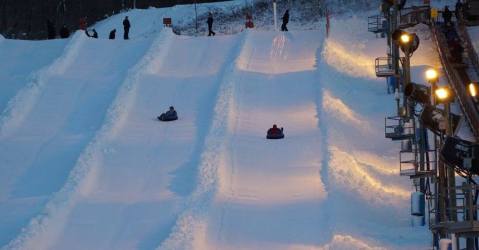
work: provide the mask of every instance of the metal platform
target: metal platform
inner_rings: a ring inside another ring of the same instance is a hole
[[[387,24],[387,20],[381,15],[376,15],[368,17],[368,31],[376,34],[380,33],[384,33],[387,32],[388,25]]]
[[[411,27],[412,27],[421,23],[427,24],[430,23],[431,13],[430,15],[431,11],[430,6],[426,5],[424,6],[414,6],[402,9],[400,12],[399,24],[399,28],[401,29],[405,29]]]
[[[391,57],[379,57],[375,59],[375,72],[377,77],[387,77],[394,76],[395,74],[395,72],[393,68],[392,59]]]
[[[386,117],[385,120],[385,138],[388,138],[394,141],[397,141],[411,139],[415,138],[414,128],[415,127],[404,122],[402,118],[398,116],[393,116],[395,117]]]

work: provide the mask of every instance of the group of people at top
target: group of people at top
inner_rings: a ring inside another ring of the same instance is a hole
[[[444,21],[445,24],[447,25],[451,25],[452,23],[452,18],[453,14],[452,11],[450,11],[449,7],[446,5],[442,14]],[[459,20],[462,16],[464,12],[464,4],[460,1],[462,0],[457,0],[455,7],[455,15],[457,20]]]
[[[80,29],[85,31],[85,33],[88,37],[95,38],[99,37],[98,33],[95,28],[90,31],[87,28],[87,22],[86,17],[80,18],[80,23],[79,25]],[[217,34],[213,30],[213,22],[214,24],[213,14],[209,11],[207,20],[208,30],[208,36],[214,36]],[[47,27],[48,39],[53,39],[56,37],[56,33],[54,23],[47,19]],[[129,38],[129,33],[131,25],[127,15],[123,21],[124,36],[122,37],[126,40],[130,39]],[[287,25],[289,21],[289,10],[286,10],[282,18],[282,22],[281,31],[288,31]],[[59,33],[61,38],[68,38],[70,35],[70,31],[66,25],[63,25]],[[116,39],[116,29],[112,29],[109,34],[109,39]]]
[[[210,11],[208,14],[207,22],[208,26],[208,36],[215,36],[216,33],[213,30],[213,21],[214,23],[213,15]],[[288,31],[287,25],[289,22],[289,18],[290,18],[289,14],[289,10],[286,10],[282,18],[282,22],[281,31]],[[250,15],[249,18],[251,18]]]
[[[98,33],[95,28],[90,31],[87,28],[87,22],[86,17],[84,17],[80,19],[79,26],[80,29],[85,31],[85,34],[89,37],[93,38],[97,38],[99,37]],[[48,39],[55,39],[56,37],[56,32],[54,23],[51,20],[47,19],[47,31]],[[131,26],[131,24],[128,18],[128,16],[126,16],[123,21],[124,35],[124,39],[127,40],[129,39],[129,33]],[[68,38],[70,35],[70,31],[66,25],[63,25],[59,32],[60,37],[63,38]],[[109,39],[115,39],[116,37],[116,29],[114,29],[110,31],[109,35]]]
[[[128,18],[128,16],[126,16],[123,21],[124,35],[124,39],[127,40],[129,39],[129,33],[131,26],[131,24]],[[81,29],[84,29],[87,36],[93,38],[98,38],[98,34],[96,30],[94,29],[92,29],[92,33],[91,35],[87,28],[86,27],[82,28],[81,26]],[[116,29],[114,29],[110,31],[109,35],[109,39],[113,40],[114,39],[116,38]]]
[[[464,46],[463,48],[462,42],[452,21],[453,12],[449,9],[450,8],[446,5],[442,14],[444,20],[444,24],[442,27],[442,32],[444,33],[450,53],[450,60],[455,63],[462,63],[462,59],[464,51]],[[459,20],[463,17],[464,11],[464,4],[459,0],[455,4],[455,13],[456,19]]]

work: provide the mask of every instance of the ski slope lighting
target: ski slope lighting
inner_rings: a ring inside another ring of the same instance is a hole
[[[433,84],[437,82],[438,78],[438,74],[437,70],[436,70],[432,68],[430,69],[428,69],[425,73],[426,78],[429,83]]]
[[[411,36],[408,34],[402,34],[400,38],[401,43],[406,44],[408,44],[411,40]]]
[[[473,97],[477,97],[478,93],[479,85],[478,83],[471,82],[468,86],[469,94]]]
[[[452,98],[452,94],[449,88],[447,87],[439,87],[436,91],[435,89],[435,94],[437,98],[441,103],[445,103],[449,102]]]

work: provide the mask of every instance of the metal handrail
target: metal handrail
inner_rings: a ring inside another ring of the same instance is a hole
[[[447,54],[450,54],[444,35],[438,29],[434,22],[431,22],[431,28],[433,35],[432,37],[435,42],[437,50],[439,55],[445,72],[449,82],[455,93],[458,98],[461,108],[472,131],[477,140],[479,140],[479,112],[476,108],[471,98],[467,95],[467,91],[463,82],[462,82],[458,72],[451,64],[448,59]]]
[[[424,23],[428,24],[430,21],[430,13],[431,13],[429,5],[426,5],[422,6],[416,6],[405,8],[400,11],[399,18],[399,23],[402,28],[408,27],[416,25],[420,23]]]

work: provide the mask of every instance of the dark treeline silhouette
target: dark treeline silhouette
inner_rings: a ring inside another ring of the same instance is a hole
[[[8,38],[29,39],[48,39],[47,19],[51,22],[50,27],[54,27],[58,30],[54,33],[58,34],[60,28],[64,25],[72,31],[79,29],[79,20],[83,17],[87,17],[88,25],[124,10],[129,9],[133,7],[133,0],[40,0],[0,0],[0,33]],[[194,3],[194,0],[136,0],[136,8],[161,7],[170,7],[179,4],[185,4]],[[209,2],[216,2],[220,0],[197,0],[198,3]]]

